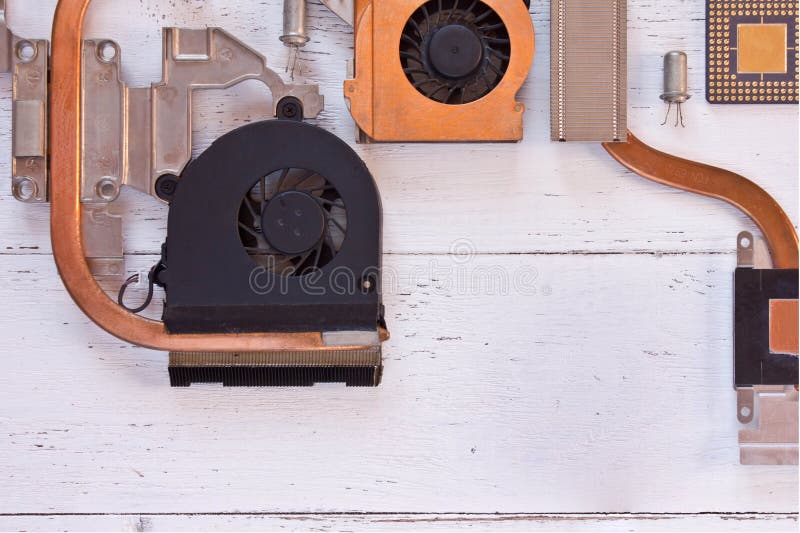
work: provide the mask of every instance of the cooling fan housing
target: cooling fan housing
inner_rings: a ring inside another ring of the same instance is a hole
[[[355,0],[355,78],[345,81],[345,96],[350,102],[350,110],[360,130],[360,140],[384,142],[489,141],[517,141],[522,139],[524,106],[516,100],[516,95],[527,77],[533,60],[535,36],[526,1],[520,0]]]
[[[164,273],[160,275],[167,292],[164,320],[170,333],[220,333],[375,330],[379,320],[380,290],[378,277],[381,249],[381,207],[376,185],[365,165],[347,144],[325,130],[300,122],[276,120],[245,126],[220,138],[185,169],[170,208]],[[346,223],[337,211],[346,207]],[[366,280],[371,290],[362,290]]]
[[[275,120],[245,126],[220,138],[183,171],[170,205],[167,239],[157,280],[166,293],[163,321],[168,331],[175,334],[322,334],[327,346],[317,352],[258,354],[173,354],[171,369],[174,386],[206,380],[228,384],[307,385],[327,381],[341,381],[353,385],[377,385],[380,379],[380,342],[384,328],[380,281],[381,251],[381,205],[375,182],[363,162],[348,145],[334,135],[303,122]],[[350,352],[348,346],[374,345],[374,351]]]

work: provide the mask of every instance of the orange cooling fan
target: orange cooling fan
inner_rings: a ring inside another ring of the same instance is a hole
[[[517,141],[522,140],[524,105],[515,99],[530,70],[534,56],[535,38],[527,1],[521,0],[355,0],[353,21],[355,37],[354,78],[345,82],[344,88],[351,112],[360,130],[360,140],[383,142]]]

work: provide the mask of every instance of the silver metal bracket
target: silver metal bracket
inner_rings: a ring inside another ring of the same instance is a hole
[[[737,388],[737,408],[739,421],[749,426],[739,431],[740,461],[742,465],[798,465],[798,390],[793,386],[756,386],[751,388]]]
[[[273,96],[273,116],[277,113],[278,103],[285,97],[296,97],[302,104],[305,118],[314,118],[321,112],[324,102],[316,85],[285,84],[278,74],[267,67],[264,57],[219,28],[196,29],[165,28],[163,36],[163,81],[148,88],[130,88],[120,80],[121,51],[116,42],[109,40],[86,40],[83,49],[84,72],[83,92],[84,116],[82,202],[105,203],[115,200],[123,184],[157,198],[154,185],[161,175],[179,175],[191,159],[192,147],[192,92],[201,89],[224,89],[247,80],[259,80],[269,88]]]
[[[118,279],[124,275],[122,216],[110,213],[109,207],[118,199],[124,185],[158,198],[154,188],[161,175],[179,175],[190,161],[192,152],[192,95],[195,90],[227,88],[247,80],[259,80],[269,88],[273,97],[273,116],[277,116],[278,104],[286,97],[294,97],[302,104],[304,118],[315,118],[323,109],[324,102],[317,85],[285,84],[277,73],[268,68],[263,56],[219,28],[195,29],[165,28],[163,34],[163,73],[161,82],[142,88],[130,88],[121,80],[121,48],[110,39],[85,39],[83,46],[81,195],[83,236],[89,265],[96,277]],[[48,151],[48,97],[49,41],[18,38],[6,27],[5,0],[0,0],[0,72],[13,72],[12,193],[17,200],[28,203],[46,203],[49,199]]]
[[[8,28],[5,15],[5,0],[0,0],[0,72],[13,72],[12,91],[12,194],[18,200],[29,203],[47,203],[49,193],[47,157],[48,152],[47,137],[49,51],[49,41],[26,39],[14,35]]]
[[[354,0],[322,0],[322,3],[345,22],[351,26],[354,26],[355,11]]]
[[[11,45],[13,36],[7,26],[5,11],[5,0],[0,0],[0,72],[9,72],[11,68]]]
[[[753,268],[755,265],[755,242],[752,233],[744,231],[737,236],[737,266],[740,268]]]

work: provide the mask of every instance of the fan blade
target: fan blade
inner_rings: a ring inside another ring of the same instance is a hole
[[[238,223],[240,224],[238,224],[240,228],[248,233],[257,239],[262,236],[261,235],[253,229],[241,222]]]
[[[401,58],[405,58],[409,61],[413,61],[419,64],[419,65],[423,65],[422,58],[418,55],[413,54],[407,51],[400,51],[400,54]]]
[[[427,83],[440,83],[436,80],[432,78],[428,78],[414,83],[413,86],[418,89],[423,85]]]
[[[479,0],[473,0],[472,4],[465,10],[463,10],[463,14],[460,20],[465,22],[466,18],[465,17],[469,14],[474,12],[474,10],[477,5]]]
[[[407,74],[412,74],[416,73],[428,75],[429,74],[426,70],[419,68],[412,67],[408,67],[403,69],[403,72]]]
[[[431,25],[431,19],[430,15],[426,6],[426,4],[423,4],[420,8],[424,15],[426,23],[426,27],[428,31],[430,31]]]
[[[260,223],[260,216],[256,212],[254,207],[253,207],[251,198],[247,195],[244,202],[249,212],[253,219],[254,223]]]
[[[450,101],[451,97],[461,88],[457,86],[453,86],[448,93],[447,98],[446,96],[445,103],[451,102]]]
[[[303,189],[301,186],[312,178],[320,175],[316,172],[312,171],[310,171],[310,173],[305,177],[304,178],[294,185],[294,189]]]
[[[318,202],[324,205],[328,205],[330,206],[344,208],[344,204],[342,200],[340,199],[336,201],[327,200],[327,199],[319,197],[314,197]]]
[[[306,192],[310,192],[311,193],[323,191],[336,190],[334,186],[330,185],[324,185],[326,186],[322,186],[311,189],[307,189]]]
[[[412,16],[409,20],[409,24],[413,26],[414,31],[418,34],[420,38],[424,38],[425,35],[417,23]]]
[[[401,37],[401,41],[405,41],[406,42],[415,48],[420,54],[420,56],[423,52],[417,42],[412,39],[412,38],[405,34],[404,33]]]
[[[497,78],[502,78],[505,74],[491,61],[487,61],[487,66],[499,77]]]
[[[297,272],[304,264],[309,258],[312,253],[313,253],[314,249],[311,249],[303,255],[300,259],[295,265],[293,271],[293,273]]]
[[[493,31],[499,29],[505,28],[505,24],[502,22],[498,23],[492,25],[480,26],[476,28],[479,32],[486,32]]]
[[[447,87],[447,84],[443,83],[441,83],[441,84],[431,91],[426,92],[425,95],[429,98],[433,98],[434,95],[443,89]]]
[[[487,11],[473,19],[473,24],[477,25],[482,21],[493,14],[494,14],[494,12],[491,8],[487,10]]]
[[[288,168],[284,169],[278,181],[276,192],[281,192],[283,185],[291,170],[291,168]],[[266,199],[266,188],[264,191],[265,197]]]
[[[454,3],[453,7],[451,9],[445,22],[445,24],[449,23],[452,19],[453,14],[458,10],[458,7],[461,0],[455,0]]]
[[[508,56],[503,54],[497,50],[491,47],[486,48],[491,54],[496,56],[504,61],[507,61],[511,58]]]
[[[321,257],[322,250],[323,246],[323,240],[320,240],[318,247],[317,246],[314,262],[314,268],[319,268]]]
[[[344,234],[346,234],[346,228],[338,222],[335,218],[331,217],[329,217],[329,222],[331,222]]]

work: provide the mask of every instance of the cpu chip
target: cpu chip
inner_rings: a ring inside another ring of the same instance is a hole
[[[737,69],[739,73],[744,74],[778,73],[782,74],[787,72],[787,24],[739,24],[737,30]]]
[[[726,0],[707,0],[707,100],[711,103],[798,103],[798,3],[793,1],[767,1],[737,2]]]

